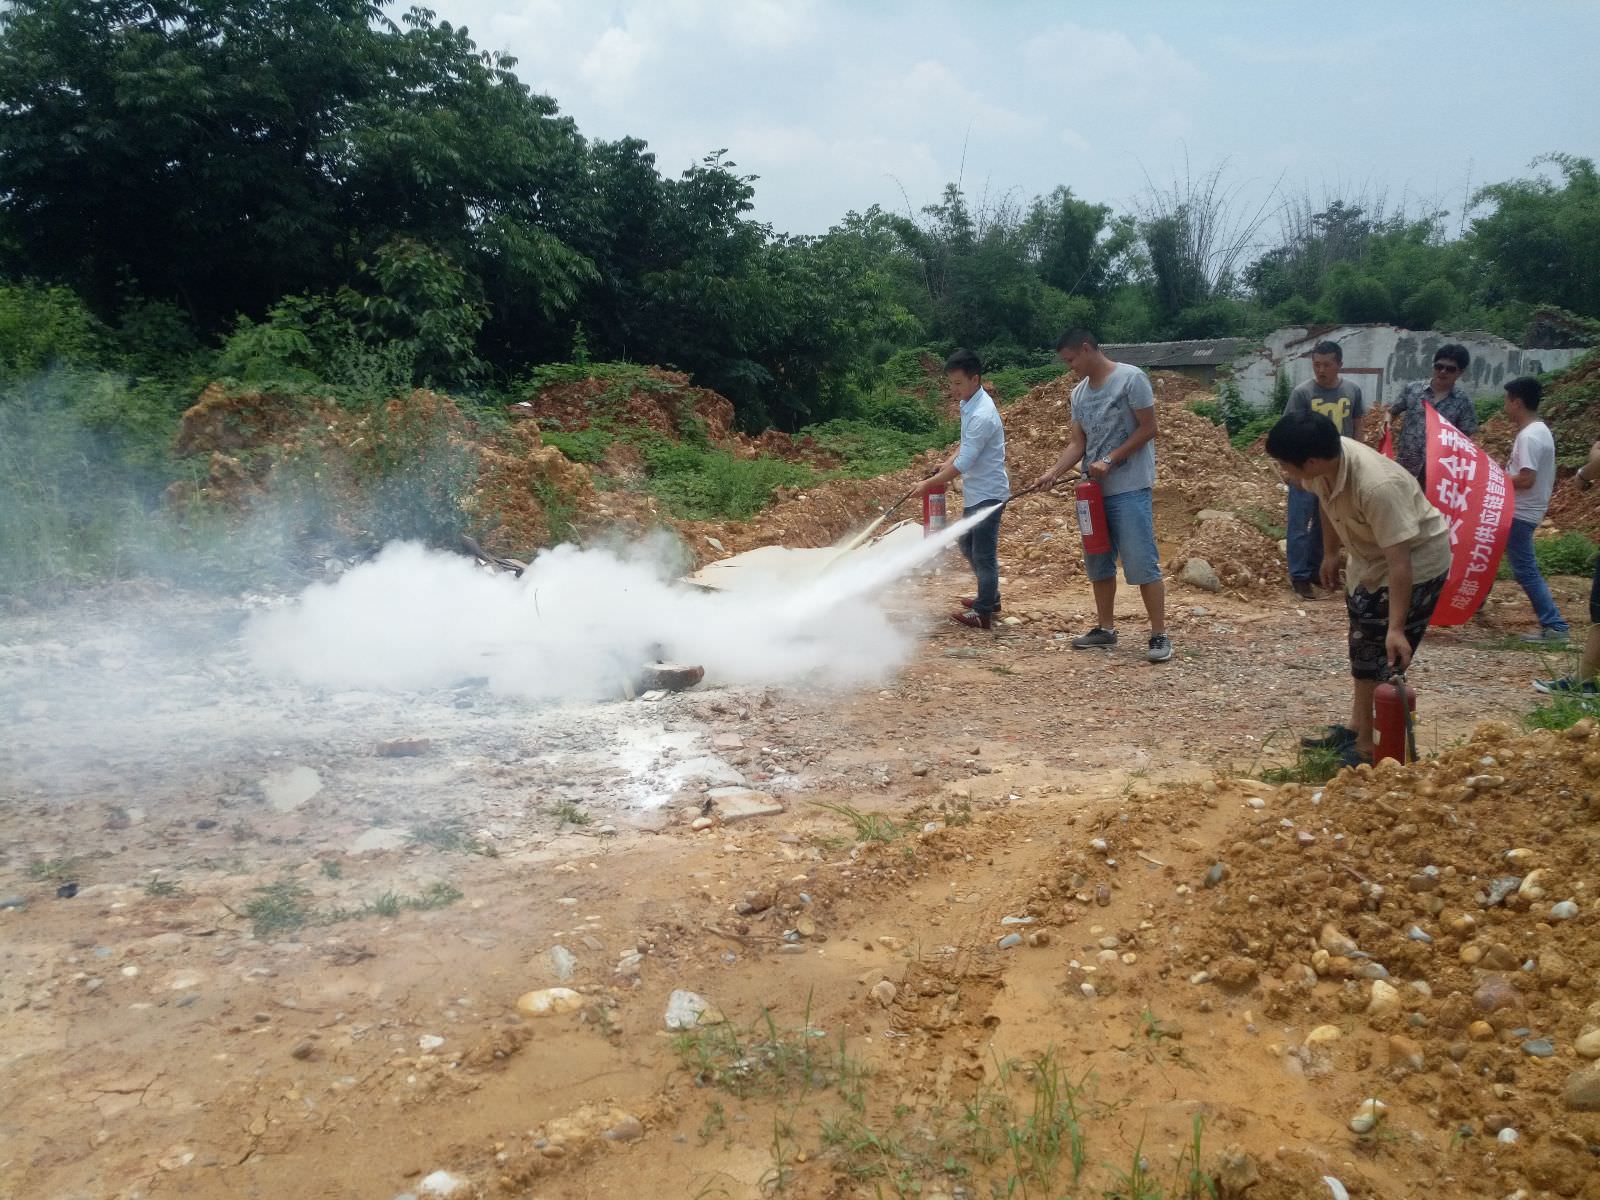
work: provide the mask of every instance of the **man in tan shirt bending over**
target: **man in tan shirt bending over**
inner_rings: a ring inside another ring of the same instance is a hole
[[[1373,695],[1379,681],[1392,671],[1406,671],[1423,637],[1452,566],[1448,525],[1406,469],[1357,441],[1342,436],[1329,418],[1313,412],[1287,415],[1270,430],[1265,446],[1286,482],[1305,488],[1319,499],[1325,548],[1320,579],[1326,588],[1337,588],[1343,551],[1349,556],[1344,568],[1349,619],[1349,653],[1355,689],[1350,726],[1332,726],[1327,735],[1307,743],[1337,748],[1347,766],[1371,761],[1373,749]]]

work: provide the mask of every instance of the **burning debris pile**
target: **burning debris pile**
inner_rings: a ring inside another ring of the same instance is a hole
[[[1170,911],[1170,970],[1222,994],[1215,1003],[1259,1012],[1263,1047],[1289,1072],[1314,1078],[1362,1146],[1402,1137],[1414,1152],[1432,1155],[1452,1194],[1600,1196],[1600,1061],[1600,1002],[1594,885],[1600,823],[1600,737],[1590,719],[1565,732],[1514,737],[1506,725],[1482,725],[1471,742],[1409,769],[1391,763],[1342,773],[1325,787],[1251,785],[1246,828]]]

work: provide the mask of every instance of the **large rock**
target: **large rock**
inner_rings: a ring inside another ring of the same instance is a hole
[[[708,1000],[696,993],[681,989],[672,991],[664,1018],[666,1029],[674,1031],[685,1031],[704,1025],[721,1023],[725,1018]]]
[[[317,795],[323,788],[322,780],[316,770],[303,766],[298,766],[266,776],[260,781],[259,786],[269,806],[279,813],[287,813],[295,810]]]
[[[1573,1072],[1569,1077],[1563,1091],[1563,1103],[1568,1110],[1580,1112],[1600,1112],[1600,1065],[1592,1065]]]
[[[1210,563],[1203,558],[1191,557],[1185,562],[1179,577],[1180,581],[1191,586],[1214,593],[1222,591],[1223,585]]]
[[[638,682],[638,691],[662,690],[667,691],[682,691],[693,687],[703,681],[704,667],[660,662],[645,664],[641,671]]]
[[[411,840],[409,832],[403,829],[377,827],[365,831],[352,842],[346,852],[349,856],[357,856],[369,853],[401,849],[409,845]]]
[[[582,1008],[585,1002],[581,994],[571,989],[563,987],[552,987],[528,992],[519,997],[516,1003],[517,1011],[526,1016],[541,1017],[574,1012]]]
[[[760,817],[779,815],[786,811],[783,803],[769,794],[743,787],[731,786],[710,789],[708,794],[715,804],[719,818],[724,825]]]

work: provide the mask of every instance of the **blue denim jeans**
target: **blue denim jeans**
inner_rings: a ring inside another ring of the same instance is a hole
[[[1290,579],[1294,581],[1316,582],[1323,560],[1323,542],[1319,502],[1316,496],[1308,490],[1291,485],[1288,492],[1287,509],[1287,556]]]
[[[1542,629],[1569,632],[1569,626],[1562,616],[1539,569],[1534,552],[1533,539],[1536,526],[1529,521],[1513,520],[1505,551],[1506,557],[1516,581],[1528,596]]]
[[[958,538],[958,547],[974,571],[977,582],[977,592],[972,611],[979,614],[993,614],[1001,608],[998,562],[998,537],[1002,507],[999,500],[973,506],[962,515],[970,515],[982,509],[992,507],[992,515],[976,524]]]
[[[1090,582],[1115,578],[1117,559],[1121,560],[1124,578],[1129,585],[1139,586],[1160,581],[1162,577],[1154,525],[1152,489],[1146,488],[1104,496],[1107,529],[1112,545],[1111,552],[1104,554],[1085,554],[1085,572]]]

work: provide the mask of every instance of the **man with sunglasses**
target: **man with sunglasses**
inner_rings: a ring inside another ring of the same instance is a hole
[[[1470,361],[1468,350],[1459,344],[1444,344],[1435,352],[1431,379],[1407,384],[1396,402],[1390,406],[1385,429],[1396,415],[1403,416],[1403,422],[1395,439],[1395,459],[1426,487],[1426,424],[1424,402],[1431,403],[1439,414],[1466,435],[1473,435],[1479,426],[1476,411],[1472,400],[1459,383]]]

